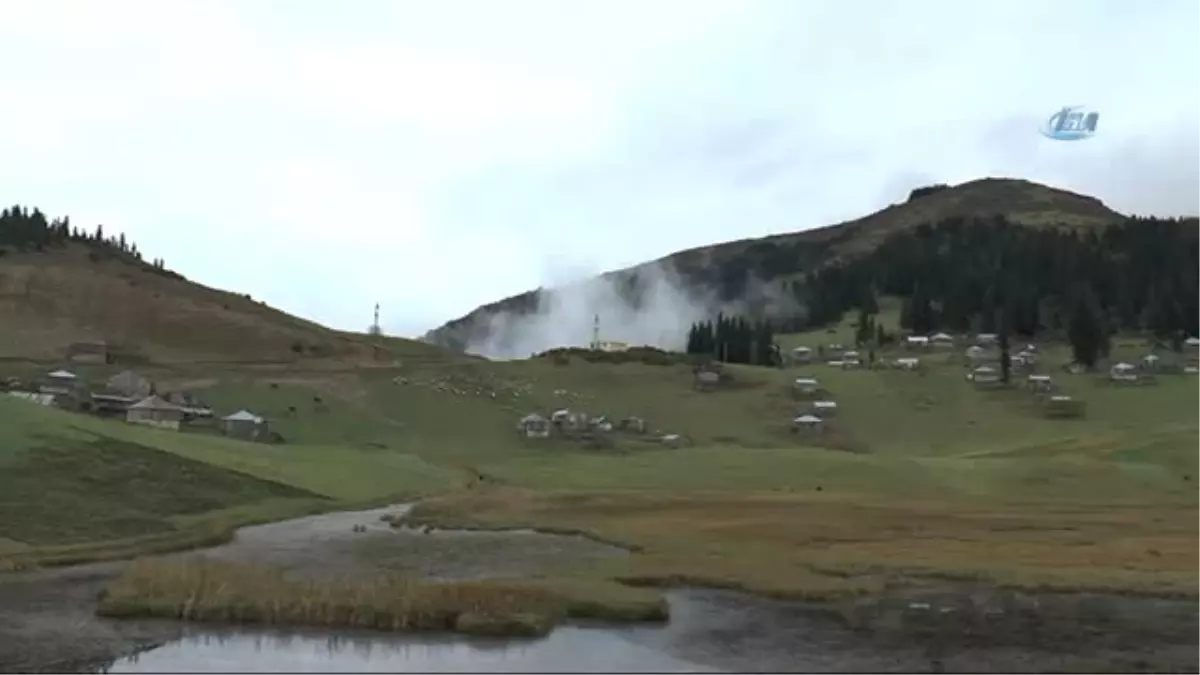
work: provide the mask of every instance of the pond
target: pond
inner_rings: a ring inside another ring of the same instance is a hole
[[[224,631],[208,631],[191,634],[181,640],[116,662],[107,671],[113,673],[159,672],[611,672],[703,672],[711,669],[637,643],[621,634],[625,631],[564,625],[545,638],[531,641],[465,639],[427,636],[387,636],[383,635]]]

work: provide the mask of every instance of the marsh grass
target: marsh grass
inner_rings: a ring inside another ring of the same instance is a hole
[[[375,629],[393,631],[446,631],[493,636],[541,636],[565,618],[598,618],[614,620],[665,620],[666,608],[662,598],[615,596],[608,600],[600,586],[570,588],[561,581],[548,583],[533,581],[421,581],[395,575],[366,581],[322,581],[289,579],[277,568],[198,559],[179,560],[144,559],[133,562],[103,593],[96,613],[115,618],[170,618],[192,621]]]
[[[1139,595],[1196,597],[1195,507],[1107,503],[1102,507],[1079,505],[1073,501],[1018,503],[981,499],[958,499],[948,505],[943,500],[898,499],[834,493],[737,493],[657,494],[641,492],[548,494],[514,489],[491,490],[426,499],[409,513],[412,521],[442,526],[499,527],[536,522],[545,527],[586,530],[638,549],[634,554],[591,565],[581,573],[644,587],[700,586],[738,589],[772,597],[818,600],[877,593],[895,588],[978,585],[1036,590],[1123,592]]]

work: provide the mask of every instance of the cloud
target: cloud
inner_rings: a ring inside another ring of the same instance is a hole
[[[1196,3],[1170,0],[1144,5],[1084,0],[991,3],[755,0],[675,0],[566,3],[550,0],[435,3],[195,0],[11,0],[0,4],[0,77],[9,95],[0,111],[0,181],[7,201],[20,201],[130,235],[144,251],[199,281],[239,291],[336,327],[361,329],[381,301],[385,330],[411,336],[500,297],[714,242],[806,228],[859,216],[899,200],[916,185],[998,175],[1025,177],[1097,196],[1116,209],[1167,215],[1197,212],[1200,98]],[[1075,102],[1101,110],[1100,135],[1080,143],[1056,143],[1038,135],[1037,126],[1058,107]]]

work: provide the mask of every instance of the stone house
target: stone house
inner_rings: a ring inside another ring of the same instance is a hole
[[[838,409],[838,405],[835,401],[829,400],[818,400],[811,403],[811,414],[815,416],[825,419],[836,416]]]
[[[225,435],[243,440],[256,441],[266,440],[269,434],[269,426],[266,419],[244,409],[222,418],[220,422],[221,432]]]
[[[793,364],[806,364],[812,361],[813,351],[811,348],[804,346],[799,346],[794,348],[790,352],[790,359]]]
[[[950,334],[943,332],[933,334],[929,337],[930,345],[938,347],[952,347],[954,343],[954,338]]]
[[[1053,382],[1050,375],[1042,374],[1030,374],[1027,378],[1027,385],[1030,390],[1036,393],[1042,393],[1049,392],[1053,387]]]
[[[823,431],[824,421],[820,417],[810,414],[804,414],[793,419],[791,427],[792,433],[818,434]]]
[[[636,417],[628,417],[621,420],[618,424],[618,428],[629,433],[641,434],[645,433],[646,427],[646,423],[642,418]]]
[[[91,408],[93,413],[105,417],[125,417],[130,406],[141,399],[111,393],[91,393]]]
[[[905,344],[908,349],[921,350],[928,348],[930,345],[930,338],[926,336],[914,335],[905,337]]]
[[[1054,419],[1063,419],[1078,418],[1083,416],[1085,408],[1084,403],[1068,395],[1055,395],[1047,398],[1043,404],[1043,412],[1046,417]]]
[[[46,374],[41,380],[37,388],[37,393],[51,395],[56,406],[71,410],[85,410],[90,408],[90,398],[86,381],[74,373],[64,369],[59,369]]]
[[[1115,363],[1110,369],[1109,374],[1109,380],[1114,383],[1123,384],[1133,384],[1138,383],[1140,377],[1136,367],[1134,365],[1124,362]]]
[[[1001,374],[996,368],[989,366],[981,366],[972,370],[967,376],[977,388],[990,388],[1002,385]]]
[[[184,416],[182,408],[163,399],[156,395],[151,395],[127,407],[126,420],[131,423],[147,425],[167,429],[178,430]]]
[[[819,390],[819,381],[814,377],[801,376],[794,379],[792,390],[794,395],[801,396],[811,396],[816,394]]]

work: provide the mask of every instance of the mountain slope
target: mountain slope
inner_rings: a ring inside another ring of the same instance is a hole
[[[190,361],[292,361],[303,358],[366,360],[374,355],[364,336],[338,332],[268,307],[245,296],[205,287],[161,269],[119,256],[107,254],[97,247],[71,242],[62,246],[22,252],[7,250],[0,262],[0,357],[50,360],[62,357],[67,344],[84,341],[105,340],[128,360],[147,359],[157,362]]]
[[[798,232],[729,242],[686,250],[638,266],[609,273],[601,278],[620,286],[635,287],[640,276],[667,274],[688,295],[705,298],[711,306],[713,288],[741,273],[747,259],[755,259],[768,272],[757,281],[772,282],[824,266],[841,259],[871,252],[890,236],[927,224],[955,219],[987,219],[1001,215],[1010,222],[1031,227],[1091,228],[1119,222],[1125,217],[1105,206],[1100,200],[1024,180],[985,178],[953,186],[934,186],[915,190],[907,201],[855,220]],[[542,291],[529,291],[479,308],[428,333],[425,340],[457,349],[491,338],[487,333],[496,330],[496,316],[527,314],[538,310]],[[717,297],[715,305],[747,299],[743,297]]]

